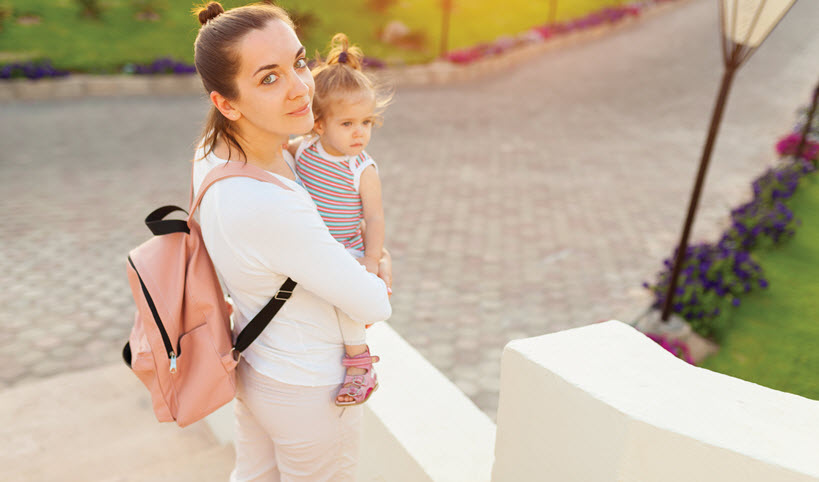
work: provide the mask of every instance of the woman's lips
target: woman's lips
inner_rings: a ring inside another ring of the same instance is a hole
[[[301,116],[305,115],[310,112],[310,104],[308,103],[303,107],[295,111],[289,113],[288,115],[295,116]]]

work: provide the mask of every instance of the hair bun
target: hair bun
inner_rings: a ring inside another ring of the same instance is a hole
[[[330,45],[330,50],[326,62],[327,65],[342,64],[355,70],[362,70],[364,57],[363,53],[359,47],[355,46],[351,46],[348,37],[342,33],[338,33],[333,36]]]
[[[199,9],[197,13],[198,19],[203,26],[209,21],[217,17],[225,11],[221,4],[217,2],[209,2],[207,5]]]

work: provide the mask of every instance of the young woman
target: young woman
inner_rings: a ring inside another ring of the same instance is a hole
[[[249,163],[275,174],[285,187],[241,177],[225,179],[212,186],[202,200],[199,213],[204,243],[235,305],[234,330],[238,333],[274,295],[288,276],[299,284],[273,321],[243,354],[238,370],[236,409],[236,465],[230,479],[234,481],[339,481],[354,480],[360,431],[361,407],[338,408],[333,401],[346,372],[339,362],[345,354],[335,312],[336,306],[356,322],[366,324],[387,319],[391,313],[388,297],[391,269],[389,255],[382,257],[379,277],[367,271],[330,234],[309,194],[303,189],[293,169],[292,158],[283,148],[290,135],[308,133],[313,127],[312,99],[314,86],[303,48],[285,11],[272,5],[251,5],[226,11],[213,1],[197,13],[202,26],[195,42],[195,64],[212,104],[194,166],[194,187],[198,186],[211,169],[229,160]]]

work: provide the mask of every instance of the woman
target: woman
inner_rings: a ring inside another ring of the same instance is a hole
[[[339,481],[354,480],[362,407],[344,408],[334,406],[335,393],[344,377],[343,344],[334,309],[335,305],[359,323],[370,323],[387,319],[391,312],[388,296],[390,266],[388,256],[383,260],[385,281],[366,271],[330,235],[307,192],[300,186],[287,153],[281,149],[290,135],[308,133],[314,124],[311,106],[314,85],[302,46],[285,11],[272,5],[252,5],[226,11],[213,1],[197,13],[202,26],[195,42],[195,65],[213,104],[194,163],[194,184],[197,188],[209,170],[229,160],[246,162],[275,174],[285,187],[241,177],[225,179],[212,186],[202,200],[199,215],[205,245],[236,307],[234,327],[237,333],[270,300],[288,276],[299,284],[274,320],[244,353],[239,366],[236,404],[236,464],[230,480]]]

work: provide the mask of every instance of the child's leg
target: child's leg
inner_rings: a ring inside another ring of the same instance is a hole
[[[366,343],[365,326],[352,320],[346,313],[336,307],[335,308],[339,326],[345,346],[345,351],[348,356],[355,356],[363,353],[366,349]],[[355,258],[362,258],[364,253],[362,251],[349,248],[346,251]],[[352,368],[348,368],[348,374],[359,374],[356,372],[351,372]]]
[[[339,326],[345,346],[345,351],[348,356],[355,356],[364,352],[367,346],[366,343],[365,326],[352,320],[348,315],[336,307],[335,308]],[[348,373],[352,373],[349,371],[353,368],[348,368]]]
[[[364,353],[367,349],[365,331],[365,326],[352,320],[346,313],[336,307],[335,309],[339,326],[345,346],[345,352],[348,357],[352,357]],[[346,371],[347,375],[362,375],[366,373],[366,369],[354,367],[347,367]],[[340,402],[349,402],[353,400],[349,395],[339,395],[336,399]]]

